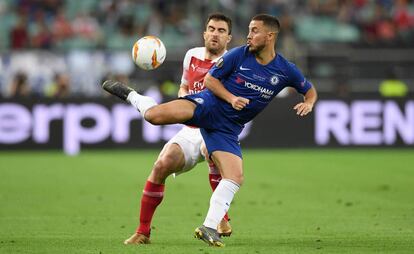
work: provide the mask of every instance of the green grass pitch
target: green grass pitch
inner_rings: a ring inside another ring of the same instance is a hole
[[[191,253],[195,254],[224,253],[414,253],[414,150],[356,150],[248,150],[244,152],[245,183],[236,197],[230,211],[233,234],[230,238],[225,238],[226,248],[212,248],[193,238],[193,230],[203,222],[208,206],[211,191],[208,182],[208,170],[204,163],[198,165],[194,170],[175,179],[168,178],[164,201],[155,214],[152,232],[152,244],[144,246],[125,246],[121,243],[134,232],[137,222],[140,195],[144,183],[158,151],[87,151],[76,157],[68,157],[58,152],[0,152],[0,253],[159,253]]]

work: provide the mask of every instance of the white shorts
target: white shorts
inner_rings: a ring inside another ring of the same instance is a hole
[[[170,144],[178,144],[181,148],[184,154],[185,162],[183,169],[175,173],[174,176],[183,173],[192,169],[199,162],[205,160],[201,150],[202,146],[204,142],[201,134],[199,128],[191,128],[185,125],[173,138],[168,141],[164,147]]]

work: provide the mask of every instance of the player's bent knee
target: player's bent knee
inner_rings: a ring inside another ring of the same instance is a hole
[[[242,174],[240,175],[236,174],[238,175],[233,175],[225,177],[223,178],[228,179],[234,182],[240,186],[243,184],[244,180],[244,176]]]
[[[163,159],[160,159],[156,161],[153,168],[153,174],[157,179],[161,179],[164,180],[172,173],[171,170],[172,167],[169,162]]]
[[[144,119],[150,123],[154,125],[159,125],[164,124],[161,121],[162,118],[159,115],[156,109],[152,108],[150,108],[145,112]]]
[[[244,182],[244,176],[242,175],[241,175],[237,176],[236,184],[237,183],[241,186]]]

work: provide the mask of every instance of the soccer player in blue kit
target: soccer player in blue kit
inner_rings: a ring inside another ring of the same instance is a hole
[[[317,97],[317,92],[310,82],[306,80],[296,66],[285,59],[280,53],[276,53],[275,48],[277,37],[280,30],[280,24],[276,17],[265,14],[260,14],[253,17],[249,25],[249,33],[247,37],[247,45],[234,48],[224,55],[207,74],[204,80],[204,85],[208,88],[199,93],[158,105],[152,98],[140,95],[132,89],[119,82],[108,80],[102,85],[105,90],[125,100],[135,107],[142,115],[146,121],[156,125],[183,123],[200,127],[209,155],[222,175],[222,179],[211,197],[209,209],[203,225],[195,229],[195,236],[213,246],[225,246],[216,230],[217,226],[229,208],[235,194],[243,183],[243,176],[242,155],[238,137],[245,124],[251,120],[264,109],[273,98],[283,89],[289,86],[294,88],[300,93],[304,95],[304,101],[296,104],[293,108],[298,116],[304,116],[311,112]]]

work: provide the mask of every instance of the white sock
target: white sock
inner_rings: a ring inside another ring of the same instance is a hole
[[[141,113],[141,114],[143,118],[145,116],[145,112],[150,108],[156,105],[158,105],[157,104],[154,99],[148,96],[144,96],[139,94],[135,91],[133,91],[129,93],[127,97],[127,101],[132,105]]]
[[[214,192],[210,200],[210,206],[206,217],[203,225],[210,228],[217,229],[218,225],[223,218],[225,214],[228,210],[236,192],[239,190],[240,186],[232,180],[226,179],[222,179],[217,187]]]

